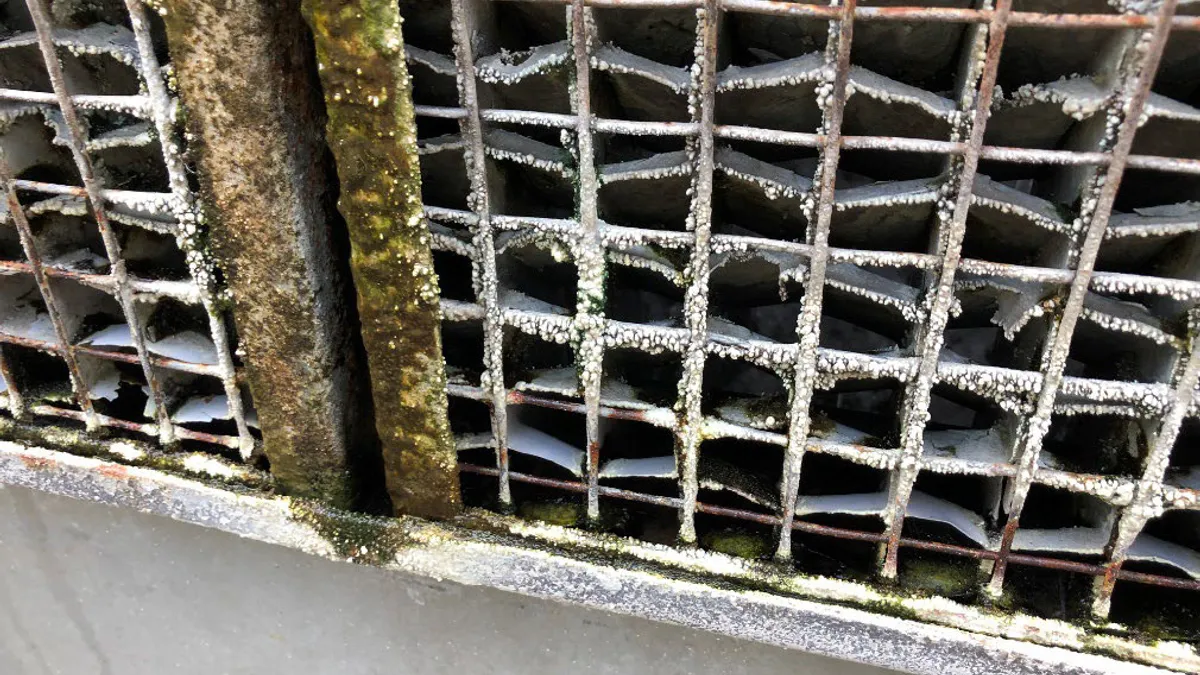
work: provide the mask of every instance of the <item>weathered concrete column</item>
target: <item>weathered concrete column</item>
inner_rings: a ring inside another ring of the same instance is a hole
[[[250,385],[262,425],[265,452],[281,491],[348,506],[364,497],[351,470],[358,453],[371,450],[356,434],[370,427],[369,400],[359,395],[366,375],[357,364],[358,339],[347,275],[339,273],[331,176],[323,134],[325,119],[310,36],[296,0],[164,0],[160,4],[186,118],[191,158],[199,169],[201,195],[216,255],[226,273]]]
[[[329,117],[326,135],[337,161],[341,192],[338,206],[347,223],[352,247],[352,265],[364,341],[371,370],[377,431],[381,442],[389,492],[397,511],[435,517],[452,515],[460,506],[456,456],[446,416],[446,383],[440,336],[439,292],[423,212],[411,86],[405,62],[399,10],[395,0],[304,0],[303,7],[314,36]]]

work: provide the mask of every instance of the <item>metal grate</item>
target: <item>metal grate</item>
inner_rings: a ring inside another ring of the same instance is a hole
[[[1199,18],[1176,14],[1176,1],[1120,5],[1081,1],[906,7],[729,0],[400,1],[417,108],[425,202],[443,294],[443,335],[464,499],[539,518],[790,561],[804,570],[920,581],[925,562],[982,561],[984,591],[995,600],[1016,592],[1053,597],[1049,615],[1066,616],[1067,599],[1102,617],[1130,583],[1200,591],[1198,520],[1195,301],[1200,297],[1195,254],[1200,158],[1194,134]]]
[[[0,364],[8,410],[14,417],[77,422],[92,431],[106,429],[155,439],[161,443],[248,459],[256,446],[257,421],[240,381],[235,338],[204,241],[205,230],[183,159],[176,101],[167,83],[172,76],[159,19],[138,1],[30,0],[0,4],[3,37],[0,41],[0,173],[5,195],[0,273]]]

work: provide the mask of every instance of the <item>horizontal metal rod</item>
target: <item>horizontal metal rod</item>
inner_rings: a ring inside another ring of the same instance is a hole
[[[237,436],[227,436],[202,432],[175,425],[173,425],[176,439],[190,440],[223,446],[232,449],[238,449],[240,440]],[[154,423],[140,423],[96,413],[95,418],[102,426],[136,432],[154,439],[159,435],[158,425]],[[86,423],[86,414],[80,411],[42,404],[30,406],[29,412],[35,415],[58,417]]]
[[[203,303],[199,296],[199,290],[192,281],[183,281],[151,280],[128,277],[128,287],[137,295],[163,296],[188,304],[199,306]],[[69,280],[110,293],[115,292],[116,282],[110,274],[99,274],[47,265],[42,270],[49,277]],[[23,274],[33,274],[33,268],[28,262],[0,260],[0,273]]]
[[[1123,14],[1057,14],[1033,12],[1012,12],[1009,16],[1008,25],[1056,29],[1103,29],[1146,28],[1154,25],[1154,16]],[[857,7],[854,12],[855,21],[935,22],[985,24],[990,22],[994,14],[993,10],[932,7]],[[836,5],[822,5],[771,0],[721,0],[720,5],[722,10],[828,20],[836,19],[842,10]],[[674,9],[701,8],[705,6],[704,0],[584,0],[585,5],[600,8],[645,8]],[[1194,31],[1200,30],[1200,17],[1177,16],[1171,21],[1173,30]],[[534,4],[568,5],[572,0],[506,0]]]
[[[223,375],[216,365],[191,363],[151,353],[149,357],[151,365],[166,369],[219,378]],[[139,355],[103,349],[86,345],[73,345],[75,352],[107,360],[135,364],[140,364]],[[57,354],[61,353],[62,349],[57,343],[3,333],[0,333],[0,342]],[[239,382],[243,379],[239,370],[238,375]]]
[[[1014,553],[1007,556],[1009,564],[1057,570],[1094,576],[1101,576],[1107,571],[1103,565]],[[1000,554],[993,551],[936,542],[902,538],[899,546],[983,560],[997,560]],[[878,543],[887,540],[887,534],[832,527],[797,520],[793,522],[793,530],[842,539]],[[1118,571],[1118,578],[1130,582],[1194,591],[1200,590],[1200,581],[1122,570]],[[776,515],[723,507],[697,502],[696,511],[778,527],[781,519]],[[599,491],[601,496],[674,508],[678,508],[682,503],[681,499],[600,486]],[[509,480],[577,493],[586,493],[587,487],[584,483],[535,476],[509,471]],[[498,469],[459,462],[460,472],[497,477]]]
[[[102,188],[98,191],[107,202],[143,202],[149,200],[154,200],[162,204],[164,213],[169,213],[168,204],[175,198],[169,193],[122,190]],[[43,193],[87,198],[87,190],[82,187],[22,179],[16,179],[12,182],[16,189]]]
[[[1111,158],[1107,153],[998,146],[983,146],[980,151],[980,159],[1017,164],[1045,164],[1065,166],[1106,166]],[[960,155],[966,153],[966,144],[958,142],[891,136],[864,136],[844,135],[841,148],[848,150],[872,150],[896,152]],[[715,125],[713,131],[715,138],[816,148],[823,144],[824,136],[820,134],[756,128],[737,125]],[[693,136],[699,133],[699,126],[691,123],[657,122],[604,119],[595,119],[593,125],[595,131],[603,133],[674,136]],[[575,128],[574,117],[570,115],[501,109],[480,111],[486,121],[568,129]],[[1169,173],[1200,175],[1200,159],[1145,155],[1130,155],[1128,163],[1129,168]],[[466,113],[462,108],[418,105],[415,109],[418,117],[459,119]]]

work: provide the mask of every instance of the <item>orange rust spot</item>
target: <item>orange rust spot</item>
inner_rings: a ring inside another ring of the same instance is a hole
[[[104,464],[97,468],[97,472],[103,475],[111,478],[122,479],[126,478],[128,474],[128,468],[122,465],[116,464]]]
[[[46,458],[35,457],[23,455],[19,457],[27,468],[39,470],[49,468],[57,464],[54,461]]]

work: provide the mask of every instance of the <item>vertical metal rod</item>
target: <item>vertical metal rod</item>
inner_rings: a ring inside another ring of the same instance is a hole
[[[1188,344],[1186,357],[1177,367],[1173,396],[1155,434],[1131,503],[1123,509],[1114,529],[1108,549],[1104,575],[1097,577],[1092,607],[1093,616],[1107,618],[1119,573],[1135,540],[1154,514],[1161,512],[1163,483],[1177,438],[1184,419],[1194,400],[1197,386],[1200,381],[1200,335],[1196,334],[1198,315],[1194,310],[1189,317],[1189,331],[1193,336]]]
[[[197,226],[198,211],[192,191],[188,183],[181,149],[177,143],[177,130],[173,114],[176,104],[167,91],[152,40],[143,0],[125,0],[139,52],[141,77],[146,86],[154,125],[159,139],[173,200],[173,211],[180,230],[176,237],[177,244],[185,254],[193,280],[199,289],[199,294],[207,316],[230,413],[238,432],[240,453],[244,460],[254,449],[254,440],[249,431],[232,356],[224,317],[213,301],[213,272],[211,264],[196,251],[191,239],[183,230]]]
[[[6,384],[7,407],[11,415],[17,419],[23,418],[26,413],[25,401],[15,377],[9,360],[0,346],[0,373]]]
[[[1111,161],[1104,172],[1097,170],[1088,194],[1082,200],[1085,210],[1080,216],[1081,223],[1089,220],[1069,294],[1061,319],[1044,354],[1043,383],[1036,401],[1034,414],[1022,425],[1016,451],[1017,473],[1007,498],[1008,519],[1002,534],[1000,553],[987,588],[989,595],[998,596],[1002,591],[1007,562],[1024,503],[1035,474],[1044,436],[1049,430],[1054,404],[1063,376],[1073,334],[1087,294],[1097,256],[1132,146],[1168,36],[1177,0],[1163,0],[1157,9],[1155,25],[1147,37],[1144,32],[1132,50],[1141,56],[1140,63],[1128,66],[1137,72],[1120,78],[1118,105],[1122,108],[1109,114],[1119,115],[1120,121],[1115,142],[1111,146]]]
[[[595,524],[599,519],[599,504],[598,481],[601,439],[600,426],[600,404],[603,373],[603,342],[605,295],[605,253],[598,229],[597,202],[598,181],[595,166],[595,154],[590,95],[591,12],[582,0],[574,0],[570,10],[570,35],[575,67],[571,98],[572,109],[576,116],[577,168],[578,173],[577,216],[580,227],[575,256],[579,276],[575,317],[575,352],[586,409],[586,431],[587,445],[585,473],[588,486],[586,512],[588,521]]]
[[[850,58],[856,0],[846,0],[842,6],[840,18],[830,26],[831,41],[826,50],[826,65],[833,61],[833,78],[828,91],[819,88],[818,100],[824,93],[822,130],[824,139],[820,147],[821,159],[809,201],[816,206],[806,209],[809,225],[806,242],[812,247],[801,310],[797,320],[798,345],[794,364],[787,447],[785,453],[780,507],[782,522],[775,558],[781,561],[790,560],[792,552],[792,527],[799,490],[801,469],[812,420],[810,407],[818,375],[817,365],[823,297],[829,253],[829,237],[836,191],[836,176],[840,157],[842,124],[848,93]]]
[[[689,336],[687,347],[683,355],[683,377],[680,384],[680,398],[684,412],[677,433],[677,462],[682,496],[679,536],[681,542],[691,544],[696,542],[695,514],[698,491],[698,466],[703,423],[702,389],[707,347],[707,315],[714,159],[714,139],[713,135],[720,9],[718,0],[707,0],[704,7],[697,9],[696,62],[692,69],[693,81],[689,104],[693,119],[700,127],[697,137],[690,144],[690,152],[694,153],[694,173],[690,190],[691,198],[687,226],[693,234],[689,284],[685,296],[685,321]]]
[[[89,387],[82,375],[71,339],[62,317],[57,298],[45,273],[35,238],[14,184],[14,177],[4,153],[0,150],[0,183],[2,183],[9,213],[17,229],[24,253],[30,264],[31,271],[56,334],[60,354],[67,366],[71,383],[78,399],[77,403],[84,413],[86,426],[90,431],[99,428],[99,421],[90,397]],[[10,388],[14,388],[15,384],[6,362],[4,374]]]
[[[916,379],[909,385],[902,425],[902,454],[898,472],[893,473],[889,488],[888,506],[883,515],[889,540],[883,552],[881,575],[885,578],[894,578],[897,573],[899,545],[904,518],[914,485],[920,470],[925,427],[930,418],[929,408],[945,331],[954,297],[954,280],[959,266],[979,159],[991,106],[1012,0],[999,0],[987,29],[987,47],[984,67],[974,90],[967,150],[961,158],[952,158],[952,165],[959,161],[957,184],[952,187],[954,199],[952,215],[948,213],[950,196],[945,191],[938,204],[941,264],[927,320],[921,331],[919,366]]]
[[[491,202],[488,187],[486,158],[477,87],[474,49],[471,40],[474,33],[474,16],[469,0],[452,0],[453,30],[461,105],[468,111],[461,123],[462,134],[466,142],[465,159],[470,177],[471,193],[469,199],[471,207],[477,216],[473,244],[481,266],[479,296],[477,300],[484,310],[483,328],[484,336],[484,368],[482,387],[488,392],[491,410],[492,433],[495,439],[499,474],[499,502],[508,507],[512,502],[509,475],[509,463],[507,441],[507,413],[503,363],[503,319],[500,305],[494,232],[491,220]]]
[[[126,266],[116,234],[108,220],[101,182],[95,174],[93,164],[86,150],[87,132],[71,98],[53,40],[53,26],[44,0],[25,0],[36,30],[40,51],[65,124],[67,139],[78,170],[110,263],[110,273],[115,283],[115,293],[126,321],[154,402],[160,443],[169,444],[175,440],[174,427],[171,421],[161,383],[150,363],[144,335],[129,286]]]

